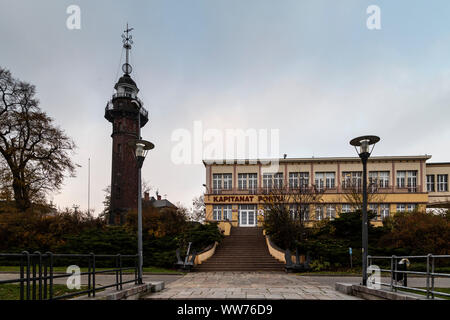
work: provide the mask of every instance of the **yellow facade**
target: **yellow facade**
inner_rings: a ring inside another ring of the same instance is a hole
[[[206,172],[206,192],[205,196],[206,214],[206,221],[218,221],[221,228],[228,234],[231,226],[262,226],[264,209],[270,192],[270,183],[281,183],[276,185],[289,193],[290,188],[295,187],[296,175],[301,174],[305,176],[309,187],[324,184],[321,198],[319,203],[310,203],[308,223],[313,223],[319,219],[327,218],[326,213],[322,216],[319,212],[329,207],[330,213],[329,218],[338,216],[340,212],[350,204],[348,192],[344,185],[344,179],[350,179],[352,174],[361,175],[362,165],[359,158],[314,158],[292,159],[277,159],[275,166],[270,166],[255,160],[237,161],[217,164],[212,161],[204,161]],[[382,225],[382,217],[394,214],[398,211],[423,210],[432,203],[448,204],[450,197],[449,189],[444,184],[450,174],[450,163],[425,163],[432,157],[428,155],[415,156],[370,157],[367,168],[368,177],[372,177],[374,185],[380,183],[376,192],[369,196],[369,205],[377,211],[379,216],[377,220],[372,222],[376,225]],[[435,184],[439,178],[439,191],[436,185],[433,191],[430,183],[434,179]],[[377,180],[381,171],[384,181]],[[250,182],[250,173],[254,181]],[[428,177],[433,174],[436,178]]]

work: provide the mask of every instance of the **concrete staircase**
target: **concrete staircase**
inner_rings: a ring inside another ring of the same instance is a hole
[[[194,271],[198,271],[202,272],[207,271],[284,271],[284,264],[280,262],[271,256],[268,250],[265,238],[262,232],[262,228],[254,227],[232,227],[230,236],[225,237],[217,248],[215,254],[206,261],[194,268]]]

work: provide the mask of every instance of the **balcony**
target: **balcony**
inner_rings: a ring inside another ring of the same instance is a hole
[[[111,122],[113,121],[115,111],[120,111],[131,112],[135,113],[137,108],[133,107],[127,106],[119,108],[115,108],[113,101],[119,98],[129,98],[133,101],[137,103],[140,115],[141,127],[143,127],[148,121],[148,112],[143,106],[143,102],[137,97],[132,97],[128,94],[124,93],[117,93],[113,95],[111,100],[107,104],[105,108],[105,118]]]
[[[314,193],[333,194],[362,193],[362,186],[354,187],[350,187],[343,185],[339,187],[337,186],[330,188],[322,187],[324,188],[319,188],[311,186],[296,188],[285,187],[279,188],[270,188],[266,187],[260,188],[242,189],[238,188],[218,189],[207,190],[206,195],[234,195],[277,194],[310,194]],[[382,194],[397,193],[423,193],[420,185],[412,186],[385,186],[381,187],[368,185],[368,193],[378,193]]]

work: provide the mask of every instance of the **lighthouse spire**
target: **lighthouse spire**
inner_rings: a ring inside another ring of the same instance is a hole
[[[122,70],[123,72],[128,75],[132,72],[132,68],[130,64],[129,63],[129,51],[131,50],[133,42],[131,33],[130,32],[134,30],[134,28],[129,28],[128,23],[127,24],[126,29],[122,35],[123,47],[125,48],[126,52],[126,61],[124,65],[123,63]]]

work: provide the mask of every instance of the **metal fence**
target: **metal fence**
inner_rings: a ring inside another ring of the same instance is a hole
[[[417,256],[368,256],[368,265],[370,266],[373,264],[377,265],[373,260],[383,260],[387,263],[390,262],[390,269],[380,269],[381,272],[389,272],[391,276],[390,283],[384,283],[380,280],[378,284],[390,287],[390,291],[396,291],[399,289],[405,289],[411,291],[426,293],[427,299],[434,299],[436,295],[450,297],[450,294],[442,292],[435,291],[435,277],[450,277],[450,273],[445,273],[435,272],[436,264],[436,260],[441,259],[446,259],[450,258],[450,255],[439,255],[427,254],[429,255]],[[417,263],[421,264],[426,263],[426,271],[421,271],[407,270],[407,268],[398,268],[407,262],[403,260],[403,264],[399,264],[402,259],[406,259],[410,262],[409,260],[415,259]],[[425,278],[426,282],[426,287],[425,289],[408,286],[406,280],[408,275],[414,275]],[[403,280],[403,285],[398,285],[399,279]]]
[[[118,290],[122,290],[124,284],[133,283],[137,284],[141,282],[138,276],[138,255],[97,255],[93,253],[87,254],[54,254],[50,252],[42,253],[38,252],[30,253],[26,251],[19,254],[5,253],[0,253],[0,260],[7,259],[10,265],[12,260],[17,261],[20,269],[18,278],[5,280],[0,280],[0,285],[5,284],[19,284],[20,288],[20,300],[53,300],[69,298],[84,294],[94,297],[99,290],[114,287]],[[80,276],[87,276],[88,280],[87,289],[58,296],[54,296],[54,280],[58,279],[71,277],[73,273],[54,273],[55,266],[63,265],[63,262],[70,263],[76,261],[82,267],[87,267],[87,272],[80,272]],[[98,286],[96,284],[96,275],[107,273],[115,275],[113,284]],[[123,272],[134,270],[134,279],[123,282]],[[99,265],[111,265],[115,266],[111,268],[102,268],[102,270],[97,269]],[[133,265],[124,268],[123,264]]]

